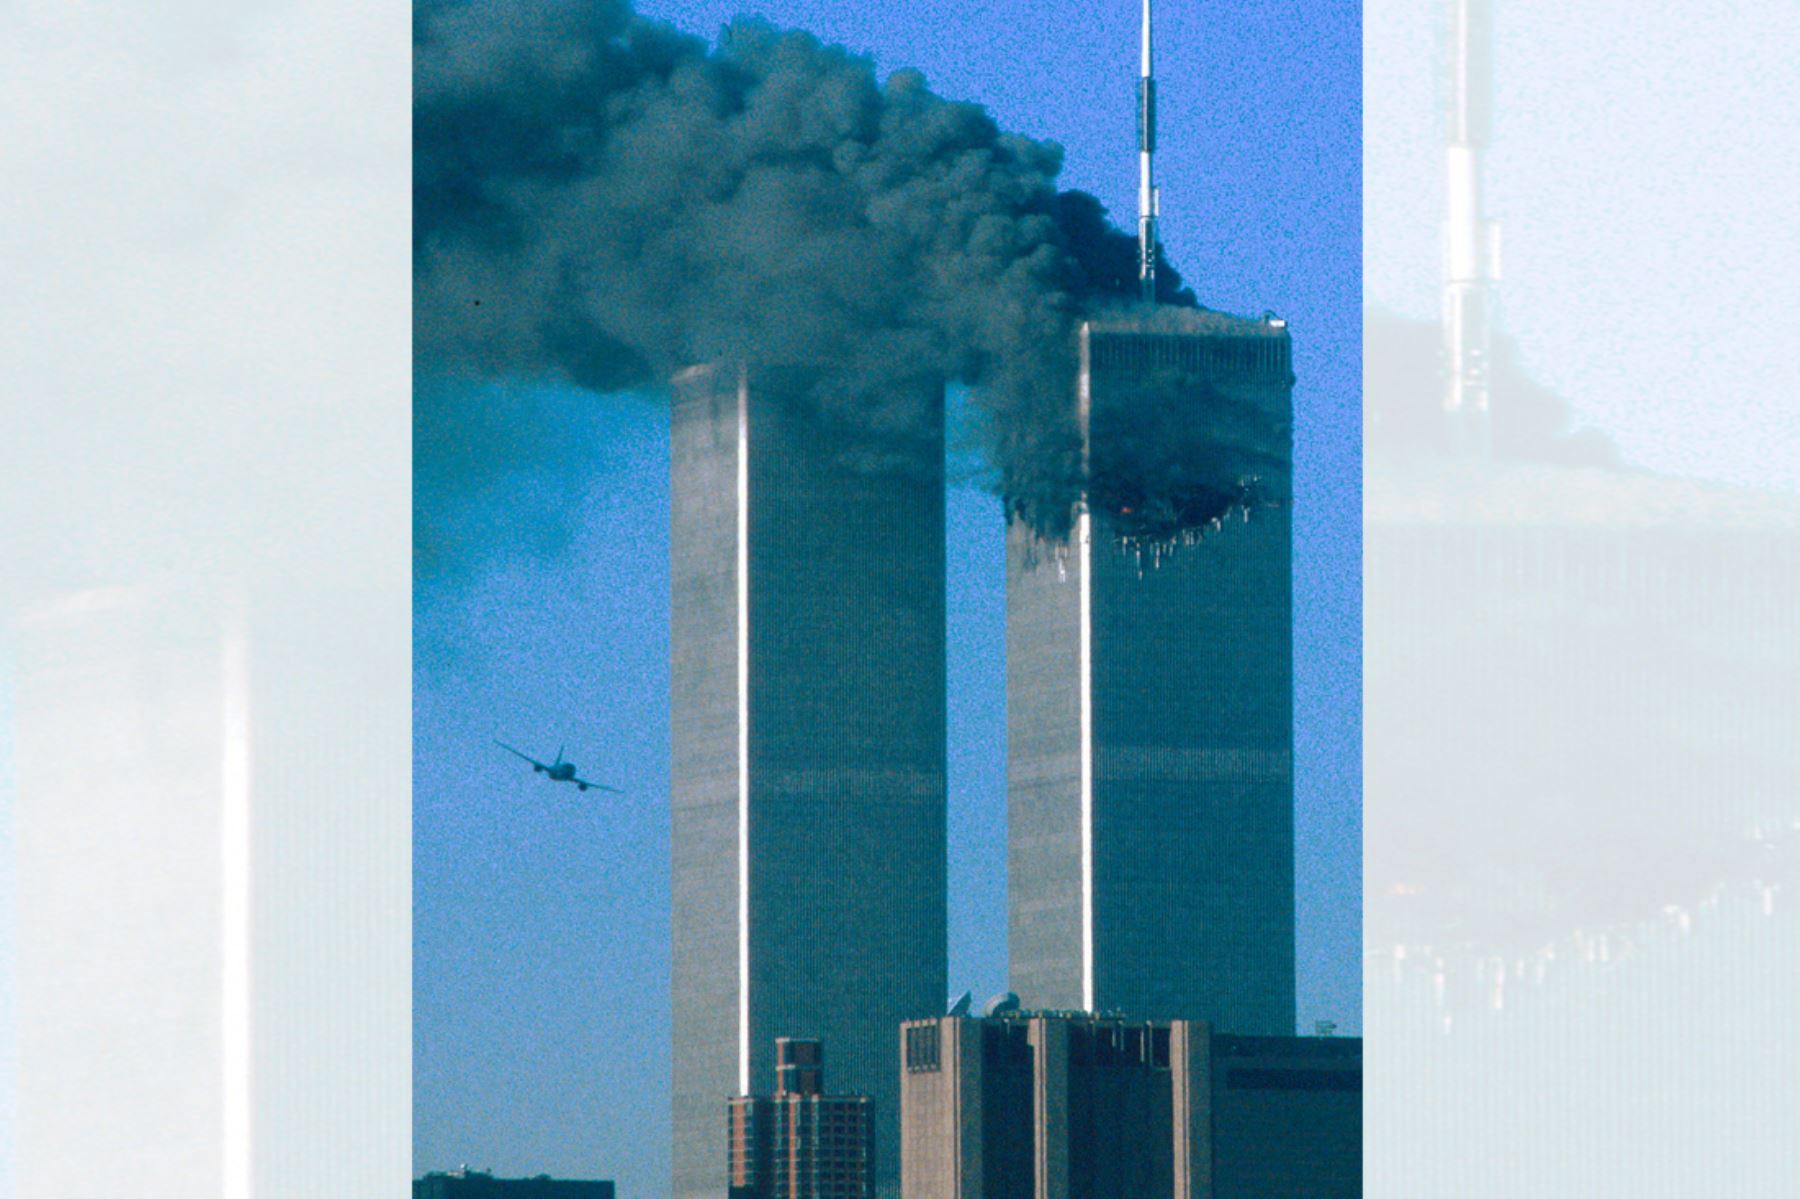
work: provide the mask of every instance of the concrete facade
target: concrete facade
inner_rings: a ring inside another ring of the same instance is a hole
[[[1103,510],[1079,522],[1068,543],[1048,544],[1018,525],[1009,534],[1007,618],[1010,987],[1032,1005],[1058,1009],[1143,1011],[1210,1019],[1244,1032],[1285,1036],[1294,1026],[1291,521],[1283,466],[1262,502],[1162,557],[1122,542],[1120,522]],[[1086,414],[1091,455],[1100,458],[1111,440],[1134,435],[1135,407],[1186,395],[1198,404],[1255,406],[1279,429],[1277,455],[1287,458],[1292,378],[1286,327],[1211,313],[1164,311],[1146,319],[1090,323],[1082,328],[1077,401]],[[1181,433],[1187,414],[1163,411],[1155,422]],[[1216,414],[1195,410],[1193,428],[1205,428]]]
[[[1347,1038],[1244,1037],[1216,1034],[1206,1022],[1131,1020],[1075,1014],[1028,1014],[986,1019],[951,1017],[908,1023],[901,1032],[903,1182],[906,1199],[1345,1199],[1361,1195],[1361,1041]]]
[[[837,1084],[871,1098],[878,1191],[897,1192],[897,1162],[878,1154],[897,1142],[898,1102],[890,1045],[898,1022],[939,1011],[945,986],[945,602],[941,384],[895,387],[888,410],[906,412],[912,436],[884,434],[880,453],[821,416],[816,377],[805,372],[700,367],[676,379],[672,431],[672,577],[673,1193],[677,1199],[715,1199],[726,1187],[718,1114],[729,1096],[770,1092],[776,1084],[770,1050],[777,1036],[820,1038],[831,1046]]]

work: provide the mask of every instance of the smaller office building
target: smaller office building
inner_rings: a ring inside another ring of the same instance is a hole
[[[814,1039],[776,1038],[776,1093],[771,1096],[737,1096],[728,1101],[729,1199],[871,1199],[874,1193],[874,1154],[871,1098],[863,1095],[828,1095],[823,1092],[823,1042]]]
[[[465,1168],[452,1172],[429,1173],[413,1182],[413,1199],[614,1199],[615,1190],[613,1181],[556,1180],[544,1175],[523,1179],[498,1179],[488,1172],[472,1171]]]
[[[901,1029],[902,1183],[904,1199],[1347,1199],[1361,1194],[1361,1042],[1358,1038],[1237,1036],[1214,1033],[1207,1022],[1134,1020],[1081,1013],[1014,1012],[983,1018],[953,1016],[905,1023]]]

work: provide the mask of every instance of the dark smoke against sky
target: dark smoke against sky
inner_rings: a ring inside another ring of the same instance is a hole
[[[1061,148],[1002,132],[980,107],[937,98],[914,71],[878,79],[870,60],[755,20],[734,22],[715,48],[611,1],[476,0],[420,4],[415,16],[415,281],[420,565],[428,573],[456,556],[456,533],[436,520],[457,499],[558,451],[557,415],[491,386],[563,381],[597,394],[656,388],[682,365],[724,357],[831,365],[814,398],[826,414],[878,434],[903,434],[916,416],[889,401],[884,380],[925,374],[972,384],[981,441],[1010,510],[1045,531],[1058,532],[1079,483],[1079,447],[1070,407],[1073,322],[1098,307],[1129,301],[1136,289],[1136,239],[1114,227],[1091,195],[1057,190]],[[1205,493],[1236,500],[1239,469],[1222,453]],[[1164,303],[1194,304],[1175,270],[1158,278]],[[1158,460],[1145,460],[1136,488],[1157,489]]]

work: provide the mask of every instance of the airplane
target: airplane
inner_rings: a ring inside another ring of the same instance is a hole
[[[555,762],[544,763],[496,739],[495,744],[530,763],[536,773],[545,773],[552,782],[573,782],[581,792],[585,792],[591,788],[621,794],[620,789],[587,781],[576,776],[577,766],[563,759],[563,747],[559,747]]]

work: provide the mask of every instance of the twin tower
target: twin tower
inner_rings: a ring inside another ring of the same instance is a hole
[[[813,385],[803,373],[712,365],[676,379],[672,431],[672,573],[673,1193],[677,1199],[718,1199],[724,1188],[726,1098],[772,1090],[777,1036],[824,1039],[835,1089],[873,1097],[877,1192],[898,1196],[899,1024],[942,1013],[946,989],[946,580],[941,388],[910,388],[912,452],[885,461],[798,398]],[[1007,581],[1009,983],[1027,1006],[1206,1020],[1231,1033],[1292,1035],[1294,1020],[1290,515],[1282,504],[1224,524],[1156,565],[1119,546],[1105,515],[1081,518],[1066,545],[1044,545],[1018,525],[1009,534]],[[1070,402],[1089,414],[1090,437],[1106,436],[1107,416],[1146,402],[1144,380],[1178,374],[1189,390],[1156,403],[1255,403],[1290,428],[1292,378],[1287,330],[1279,322],[1168,308],[1084,325]]]

